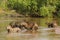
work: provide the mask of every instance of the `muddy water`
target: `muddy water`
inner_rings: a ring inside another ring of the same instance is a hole
[[[8,35],[6,28],[6,27],[9,23],[10,22],[15,20],[0,20],[0,40],[60,40],[60,34],[56,34],[55,31],[49,28],[47,28],[47,25],[45,23],[49,21],[52,21],[52,17],[51,19],[49,18],[25,18],[27,20],[31,21],[32,20],[34,22],[38,22],[36,23],[40,26],[39,27],[38,31],[33,33],[29,32],[25,32],[15,33],[9,33]],[[22,19],[16,19],[19,20],[23,20],[24,18],[20,18]],[[59,22],[60,19],[58,19],[59,23],[58,23],[60,26],[60,20]]]
[[[54,30],[47,28],[43,28],[41,29],[40,29],[36,32],[35,33],[27,32],[14,33],[9,33],[9,34],[5,31],[6,32],[1,32],[0,35],[0,40],[60,40],[60,34],[56,34],[54,31]]]

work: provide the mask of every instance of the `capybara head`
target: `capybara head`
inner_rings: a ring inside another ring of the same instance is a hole
[[[54,27],[53,23],[48,23],[48,28],[53,28]]]
[[[52,21],[54,22],[48,23],[48,28],[52,28],[57,27],[57,25],[56,21]]]

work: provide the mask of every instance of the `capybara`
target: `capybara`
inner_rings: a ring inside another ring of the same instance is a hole
[[[11,22],[7,28],[9,34],[9,32],[17,32],[21,31],[25,29],[28,31],[28,30],[31,31],[37,31],[38,27],[37,23],[27,21],[24,21],[20,22]]]
[[[15,26],[15,25],[12,21],[7,27],[7,29],[8,33],[15,32],[20,32],[21,30],[19,27]]]
[[[57,27],[57,22],[55,20],[52,22],[48,23],[48,28],[52,28]]]
[[[25,21],[21,23],[21,27],[22,26],[26,29],[28,30],[35,31],[39,28],[38,27],[37,23],[26,21]]]

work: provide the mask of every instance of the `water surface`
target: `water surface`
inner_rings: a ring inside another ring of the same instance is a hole
[[[55,31],[49,28],[47,28],[47,26],[46,22],[50,21],[48,22],[50,22],[54,19],[50,18],[18,18],[20,19],[15,18],[17,19],[12,20],[14,19],[10,19],[6,20],[8,19],[4,20],[0,20],[0,40],[60,40],[60,34],[56,34]],[[8,24],[12,21],[20,20],[24,20],[24,19],[35,22],[39,25],[39,28],[37,32],[33,33],[29,32],[25,32],[23,33],[24,32],[16,33],[12,33],[8,34],[6,28]],[[60,26],[60,20],[59,22],[60,19],[58,17],[57,21],[58,19],[58,23]]]

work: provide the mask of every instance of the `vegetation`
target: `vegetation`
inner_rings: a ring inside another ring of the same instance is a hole
[[[33,21],[36,22],[36,20],[40,26],[44,26],[44,27],[48,25],[46,25],[46,22],[49,22],[52,21],[53,19],[52,19],[53,17],[60,17],[60,0],[0,0],[0,21],[1,21],[0,26],[1,29],[0,29],[0,32],[1,30],[4,31],[3,28],[5,28],[11,21],[15,21],[15,20],[22,20],[26,18],[21,18],[21,19],[16,17],[15,15],[19,15],[19,14],[24,16],[34,16],[34,17],[48,17],[48,18],[46,18],[46,19],[44,18],[44,19],[42,18],[39,19],[39,18],[37,18],[35,19],[35,18],[33,18],[33,20],[29,17],[29,18],[27,18],[26,20],[32,20]],[[49,18],[49,17],[52,17],[52,18]],[[6,20],[5,22],[4,20]],[[39,21],[41,21],[39,22]],[[59,21],[59,20],[58,20]],[[43,21],[43,22],[42,22]],[[60,23],[60,22],[59,23]]]
[[[16,12],[19,12],[17,13],[22,14],[26,16],[33,16],[31,15],[35,16],[37,16],[41,17],[39,16],[47,17],[51,17],[56,16],[60,17],[60,0],[0,0],[0,8],[2,8],[4,10],[16,10]]]

